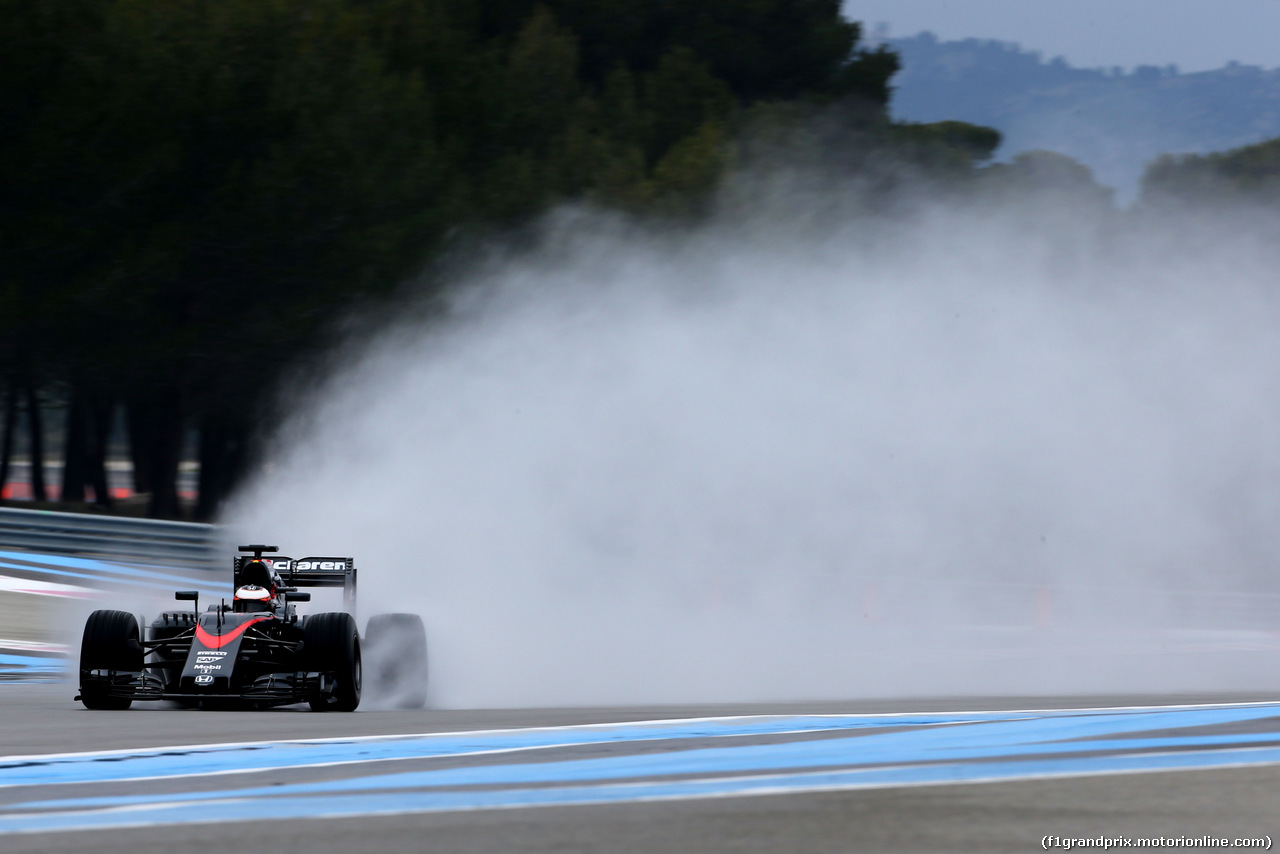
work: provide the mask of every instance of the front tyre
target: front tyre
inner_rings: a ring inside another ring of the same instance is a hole
[[[80,659],[80,699],[86,708],[97,710],[123,710],[131,707],[132,699],[128,696],[120,696],[118,692],[130,690],[129,686],[140,676],[143,669],[144,653],[140,642],[139,625],[135,616],[128,612],[113,610],[96,610],[87,619],[82,640]]]
[[[360,703],[362,686],[362,667],[360,641],[354,617],[341,611],[311,615],[304,623],[304,652],[307,670],[329,676],[334,682],[332,693],[309,700],[313,711],[354,711]]]

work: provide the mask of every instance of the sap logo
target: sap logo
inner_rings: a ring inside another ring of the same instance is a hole
[[[296,563],[295,569],[302,571],[344,571],[346,567],[345,561],[301,561]]]
[[[195,683],[204,685],[213,683],[213,675],[203,674],[195,677]]]
[[[220,663],[221,656],[225,655],[225,653],[220,653],[216,656],[205,653],[197,653],[196,664],[216,664]]]

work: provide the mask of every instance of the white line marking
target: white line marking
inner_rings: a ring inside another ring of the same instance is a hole
[[[0,575],[0,591],[37,595],[77,598],[87,598],[94,595],[95,591],[81,586],[23,578]]]
[[[0,638],[0,650],[13,651],[25,651],[64,655],[68,655],[70,651],[69,645],[54,643],[7,639]]]

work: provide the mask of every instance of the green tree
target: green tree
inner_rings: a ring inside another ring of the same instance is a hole
[[[1169,204],[1177,205],[1222,203],[1243,201],[1270,206],[1280,203],[1280,138],[1253,145],[1205,155],[1164,155],[1149,165],[1142,180],[1141,202],[1146,205]]]

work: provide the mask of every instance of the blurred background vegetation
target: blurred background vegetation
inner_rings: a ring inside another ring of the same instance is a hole
[[[843,173],[868,172],[888,156],[946,192],[1046,190],[1109,208],[1112,199],[1084,167],[1060,155],[1037,151],[1006,164],[984,165],[1001,141],[995,130],[961,122],[894,123],[887,111],[899,57],[885,47],[868,49],[836,0],[24,0],[0,0],[0,490],[10,478],[19,443],[29,459],[57,458],[58,484],[45,484],[43,465],[29,467],[33,498],[111,505],[106,463],[115,452],[130,458],[133,484],[151,516],[210,518],[253,465],[254,440],[275,421],[272,401],[279,384],[339,341],[342,318],[401,299],[404,283],[442,288],[425,269],[466,236],[518,228],[559,202],[585,202],[647,218],[687,221],[707,214],[718,189],[760,139]],[[1218,156],[1162,159],[1150,171],[1143,192],[1175,199],[1203,192],[1276,194],[1280,150],[1274,144]],[[195,461],[191,501],[179,498],[179,472],[185,456]]]

